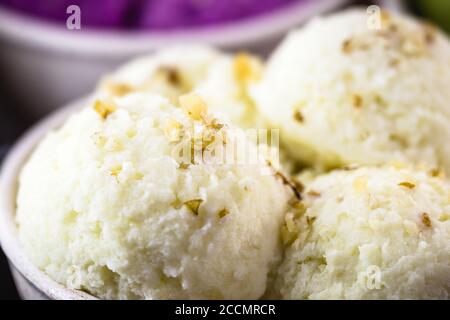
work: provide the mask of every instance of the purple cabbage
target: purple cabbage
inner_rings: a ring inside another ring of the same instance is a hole
[[[68,16],[66,12],[67,7],[74,4],[79,6],[81,10],[81,22],[83,27],[158,30],[162,30],[211,25],[238,20],[257,15],[268,13],[295,2],[303,2],[307,0],[0,0],[0,5],[16,10],[28,15],[59,23],[65,23]]]
[[[45,19],[51,21],[65,24],[68,15],[66,12],[67,7],[74,4],[81,8],[82,26],[97,27],[120,27],[125,16],[130,2],[129,0],[0,0],[0,4],[16,10],[28,15]]]

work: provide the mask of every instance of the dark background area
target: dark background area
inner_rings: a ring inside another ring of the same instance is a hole
[[[13,101],[7,100],[0,90],[0,165],[7,151],[13,143],[23,132],[29,125],[30,121],[26,119],[26,117],[15,110]],[[0,250],[0,300],[20,299],[18,295],[13,282],[11,274],[9,270],[7,259],[4,255],[2,250]]]
[[[19,297],[16,290],[9,270],[7,260],[2,251],[0,253],[0,277],[1,281],[0,296],[0,300],[14,300],[19,299]]]

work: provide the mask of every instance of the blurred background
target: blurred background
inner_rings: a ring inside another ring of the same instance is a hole
[[[383,1],[319,0],[95,0],[0,0],[0,163],[15,140],[36,121],[74,99],[87,94],[93,89],[99,77],[134,56],[151,52],[172,44],[195,43],[209,44],[228,51],[245,50],[266,56],[289,30],[302,24],[313,16],[341,9],[347,6],[376,4],[394,10],[407,12],[428,19],[450,33],[450,0],[387,0]],[[7,261],[0,249],[0,299],[18,299],[8,268]]]

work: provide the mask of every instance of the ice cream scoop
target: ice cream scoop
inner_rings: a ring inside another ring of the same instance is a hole
[[[252,94],[262,115],[275,127],[281,129],[281,140],[296,159],[309,165],[332,168],[352,163],[377,164],[400,161],[439,167],[450,172],[450,146],[447,142],[450,138],[450,92],[447,88],[450,81],[450,45],[448,39],[435,27],[408,17],[396,15],[383,11],[371,16],[361,9],[353,9],[311,21],[305,28],[292,32],[270,58],[261,82],[255,85]]]
[[[448,299],[450,295],[450,190],[449,180],[439,177],[440,173],[393,167],[371,168],[359,168],[333,172],[320,176],[308,184],[303,194],[304,200],[297,210],[288,214],[283,229],[283,237],[288,247],[273,291],[274,297],[286,299]]]
[[[133,92],[147,92],[160,94],[170,99],[177,106],[179,96],[190,92],[194,92],[202,97],[208,105],[210,111],[213,111],[222,118],[242,128],[256,128],[263,127],[263,122],[248,91],[249,86],[260,80],[264,66],[258,57],[245,53],[241,53],[234,55],[226,54],[207,47],[190,45],[167,48],[154,54],[134,59],[109,75],[105,76],[99,85],[96,94],[100,96],[118,96]]]
[[[257,299],[264,293],[269,272],[281,255],[280,229],[288,201],[293,194],[276,172],[265,162],[236,162],[229,146],[257,152],[256,147],[230,125],[220,121],[208,112],[207,104],[196,94],[180,97],[180,107],[173,106],[167,99],[151,94],[135,93],[118,98],[99,99],[68,119],[60,129],[50,133],[37,147],[21,172],[17,200],[17,221],[21,243],[32,262],[55,280],[69,288],[84,290],[104,299]]]

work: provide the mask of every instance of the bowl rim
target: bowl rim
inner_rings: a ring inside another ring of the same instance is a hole
[[[17,227],[15,220],[16,201],[16,197],[18,185],[18,177],[23,165],[27,160],[35,147],[51,130],[61,126],[68,116],[86,104],[87,98],[83,98],[71,103],[51,114],[39,122],[25,133],[16,143],[6,157],[0,171],[0,244],[5,254],[10,262],[16,270],[42,292],[50,298],[56,300],[98,300],[94,296],[82,291],[67,288],[52,279],[42,271],[32,264],[24,252],[18,238]]]
[[[293,3],[283,8],[279,8],[272,13],[264,14],[239,21],[212,26],[172,31],[102,31],[91,29],[85,32],[71,31],[46,21],[24,15],[0,6],[0,36],[19,45],[36,47],[49,51],[70,53],[74,55],[81,55],[109,57],[128,56],[136,53],[158,49],[174,43],[182,44],[191,43],[212,45],[218,47],[234,49],[256,45],[268,39],[275,39],[290,29],[305,21],[312,16],[325,13],[349,2],[349,0],[325,0],[317,1],[309,0],[305,2]]]

